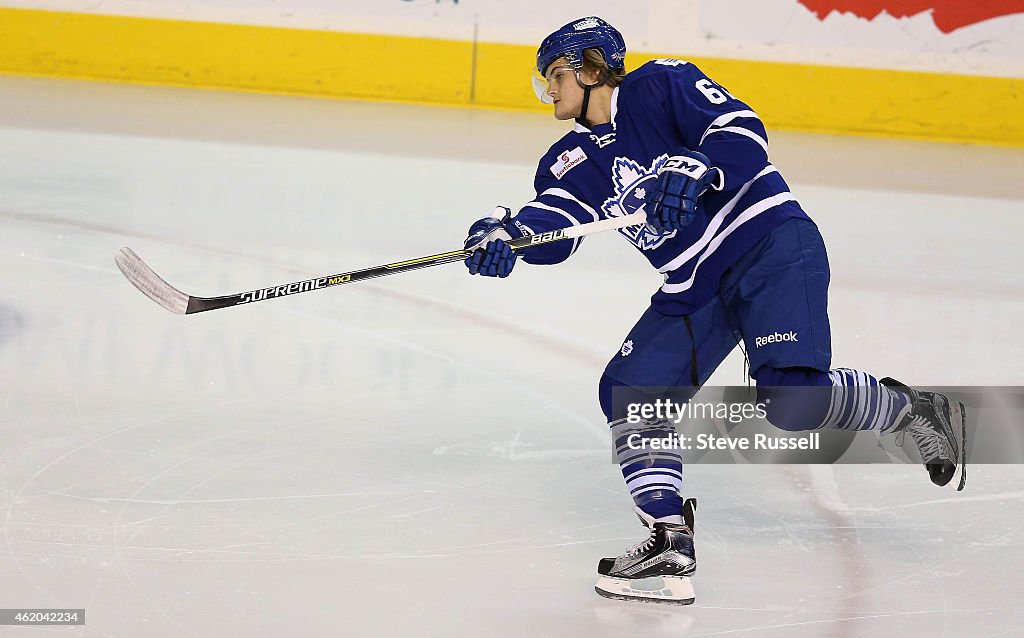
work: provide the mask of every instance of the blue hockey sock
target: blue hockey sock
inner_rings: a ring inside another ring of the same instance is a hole
[[[883,432],[891,432],[909,408],[907,395],[882,385],[875,377],[858,370],[839,368],[826,373],[812,368],[777,368],[763,367],[756,374],[758,385],[758,399],[767,403],[767,419],[778,428],[793,431],[819,429],[872,430]]]
[[[675,436],[675,429],[666,421],[642,421],[638,423],[629,423],[624,418],[610,423],[617,458],[624,479],[637,508],[653,519],[666,522],[679,522],[683,503],[680,494],[682,483],[682,457],[677,449],[652,449],[649,442],[655,439],[669,439]]]
[[[878,379],[866,373],[853,369],[840,368],[830,371],[829,376],[833,385],[831,404],[821,427],[851,430],[875,430],[881,432],[890,432],[900,421],[908,406],[908,397],[881,384]]]

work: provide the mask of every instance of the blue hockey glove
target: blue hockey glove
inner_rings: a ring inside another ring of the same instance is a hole
[[[505,225],[511,220],[511,212],[508,208],[499,206],[490,216],[476,221],[469,229],[465,245],[465,249],[474,249],[474,252],[464,261],[470,273],[503,278],[508,276],[512,270],[517,256],[505,241],[511,239]]]
[[[708,157],[701,153],[684,149],[675,155],[668,158],[659,170],[654,186],[650,188],[645,198],[648,225],[660,232],[669,232],[681,229],[693,222],[696,215],[696,201],[709,187],[720,191],[724,185],[724,173],[719,169],[712,166]]]

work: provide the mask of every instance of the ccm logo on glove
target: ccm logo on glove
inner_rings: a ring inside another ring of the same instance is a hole
[[[665,161],[661,170],[668,170],[684,174],[695,179],[699,178],[709,170],[707,165],[691,157],[686,157],[674,156]]]

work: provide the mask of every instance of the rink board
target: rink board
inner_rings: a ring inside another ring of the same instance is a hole
[[[0,8],[0,72],[18,74],[305,95],[546,111],[536,100],[526,78],[535,51],[531,46],[245,25]],[[878,136],[908,137],[1014,146],[1024,145],[1022,79],[710,58],[688,58],[758,110],[769,127]],[[630,68],[657,57],[686,55],[677,52],[658,54],[631,53]]]

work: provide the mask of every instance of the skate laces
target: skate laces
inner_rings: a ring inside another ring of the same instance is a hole
[[[896,440],[897,446],[902,446],[905,440],[905,434],[909,432],[920,452],[923,461],[928,462],[936,460],[942,460],[953,461],[952,451],[945,440],[943,435],[931,422],[927,417],[920,415],[915,415],[898,434]]]
[[[631,547],[624,555],[626,557],[632,558],[644,552],[653,547],[657,537],[657,532],[652,528],[649,537],[645,540]]]
[[[918,427],[925,422],[925,418],[921,416],[912,416],[911,421],[906,424],[897,432],[895,440],[896,445],[900,447],[904,445],[907,431],[916,426]]]

